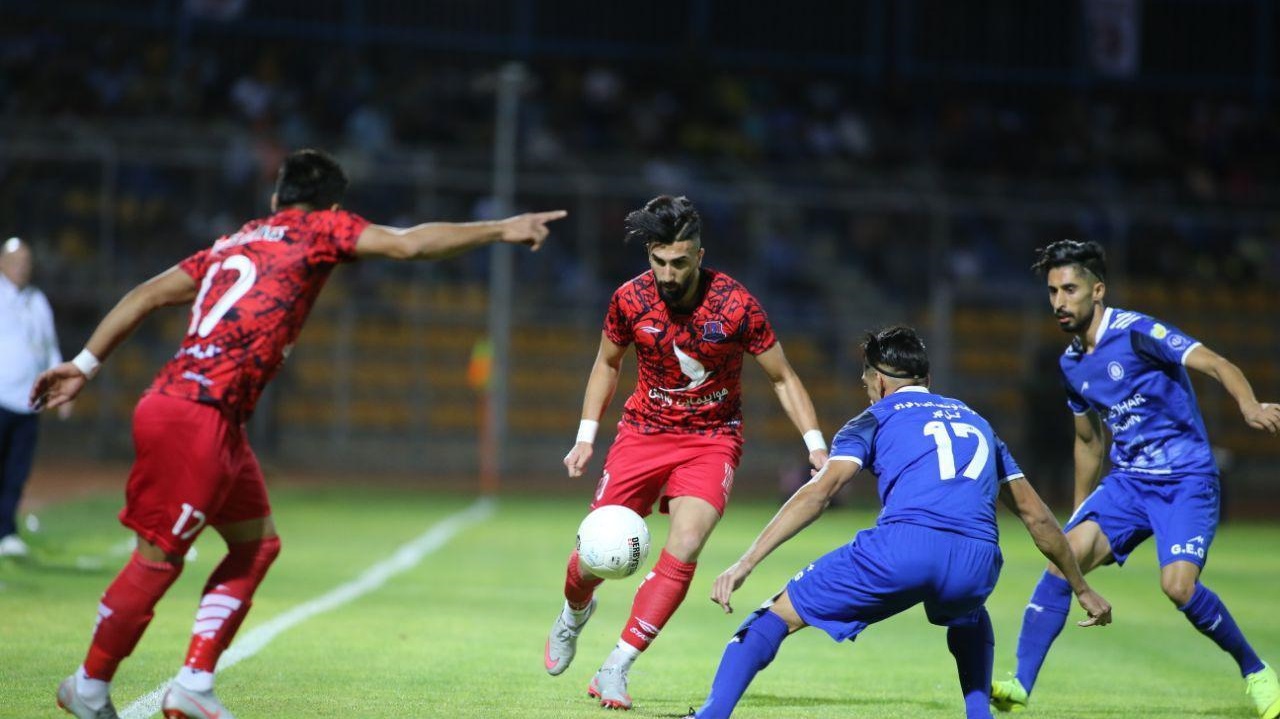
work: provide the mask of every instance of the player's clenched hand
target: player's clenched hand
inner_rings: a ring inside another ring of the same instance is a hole
[[[1272,403],[1260,403],[1257,408],[1244,414],[1247,423],[1251,428],[1267,431],[1274,435],[1280,433],[1280,404]]]
[[[534,252],[538,250],[549,233],[547,223],[567,216],[567,211],[561,210],[545,212],[527,213],[511,217],[502,221],[502,242],[528,245]]]
[[[732,613],[733,610],[730,603],[730,599],[734,591],[740,588],[753,569],[741,560],[739,560],[719,575],[714,582],[711,596],[711,600],[721,606],[725,613]]]
[[[1095,626],[1106,626],[1112,622],[1112,607],[1103,597],[1092,590],[1088,589],[1078,595],[1078,601],[1088,614],[1088,618],[1078,622],[1078,626],[1084,627]]]
[[[87,378],[72,362],[64,362],[38,375],[29,396],[29,405],[35,411],[56,408],[69,402],[75,398],[87,382]]]
[[[824,467],[829,458],[828,451],[824,449],[818,449],[809,453],[809,461],[811,465],[811,476],[814,475]]]
[[[574,446],[564,458],[563,462],[567,469],[569,477],[577,477],[581,476],[593,453],[593,448],[591,444],[587,442],[577,442]]]

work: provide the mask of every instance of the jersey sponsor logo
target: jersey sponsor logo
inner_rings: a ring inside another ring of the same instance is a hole
[[[1164,339],[1168,334],[1168,329],[1163,325],[1159,323],[1154,324],[1149,333],[1152,337],[1158,340]]]
[[[637,328],[641,331],[650,334],[659,334],[663,331],[660,328],[652,326],[647,325]]]
[[[728,337],[723,328],[723,323],[719,321],[709,321],[704,323],[702,339],[705,341],[717,343],[722,341]]]
[[[730,390],[726,387],[722,387],[710,393],[692,398],[674,398],[668,393],[675,390],[655,389],[648,390],[648,397],[668,407],[673,406],[687,408],[699,407],[717,403],[728,396]]]
[[[175,358],[187,356],[197,359],[208,359],[217,356],[223,352],[223,348],[217,345],[211,343],[206,345],[195,344],[189,347],[181,347],[175,354]]]
[[[1119,362],[1111,361],[1107,366],[1108,375],[1112,380],[1117,381],[1121,380],[1125,374],[1123,366]]]
[[[1166,339],[1167,344],[1172,348],[1176,350],[1182,349],[1188,345],[1188,341],[1187,338],[1181,335],[1173,334]]]
[[[1112,405],[1109,409],[1109,418],[1113,419],[1123,414],[1130,412],[1134,409],[1147,403],[1147,399],[1140,393],[1135,393],[1134,395],[1122,401]]]
[[[181,375],[183,379],[194,381],[206,387],[210,387],[215,383],[210,379],[202,375],[192,371],[184,371],[182,375]]]

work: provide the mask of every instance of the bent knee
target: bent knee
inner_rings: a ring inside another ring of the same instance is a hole
[[[1180,607],[1186,605],[1191,599],[1195,591],[1196,583],[1194,579],[1186,579],[1179,578],[1175,579],[1162,579],[1161,586],[1164,593],[1175,605]]]

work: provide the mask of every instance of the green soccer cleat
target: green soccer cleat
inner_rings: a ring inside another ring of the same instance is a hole
[[[992,682],[990,703],[996,710],[1001,712],[1022,711],[1026,709],[1028,701],[1028,693],[1017,678],[1013,678],[1006,680]]]
[[[1275,670],[1268,665],[1264,663],[1264,669],[1245,676],[1246,686],[1246,694],[1253,700],[1260,719],[1277,719],[1280,715],[1280,681]]]

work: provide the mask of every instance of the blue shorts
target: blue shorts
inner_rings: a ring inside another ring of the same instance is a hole
[[[1128,474],[1112,472],[1077,509],[1065,527],[1069,531],[1084,521],[1096,521],[1109,542],[1115,561],[1122,565],[1137,546],[1154,534],[1161,568],[1175,561],[1189,561],[1203,568],[1219,522],[1219,481],[1215,475],[1191,475],[1176,481],[1154,482]]]
[[[923,602],[930,623],[947,626],[968,626],[978,621],[982,607],[995,586],[1003,561],[997,543],[903,523],[894,523],[860,531],[853,541],[816,560],[787,584],[786,590],[796,611],[807,624],[818,627],[838,642],[858,635],[864,628]]]

